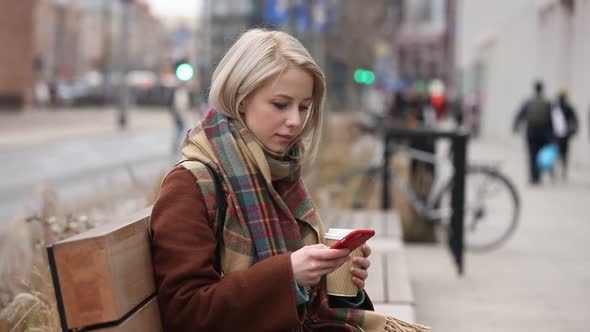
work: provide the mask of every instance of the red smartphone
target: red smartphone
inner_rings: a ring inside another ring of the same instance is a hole
[[[355,230],[346,235],[346,236],[337,242],[330,246],[331,249],[338,249],[347,248],[352,251],[364,243],[369,239],[374,236],[375,232],[374,230],[361,229],[359,230]]]

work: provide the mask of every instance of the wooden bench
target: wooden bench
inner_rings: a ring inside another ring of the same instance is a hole
[[[106,224],[54,244],[47,249],[61,324],[63,332],[82,330],[86,331],[115,332],[124,331],[159,332],[163,331],[159,313],[147,229],[151,208],[147,208],[127,218]],[[377,211],[335,211],[325,210],[320,212],[327,227],[356,228],[371,228],[377,230],[377,236],[369,241],[373,249],[371,271],[366,288],[375,305],[376,311],[414,322],[414,302],[403,252],[399,219],[394,213]]]
[[[163,331],[159,313],[150,250],[150,243],[147,231],[147,225],[151,212],[150,207],[124,219],[103,225],[54,244],[47,249],[59,314],[63,332],[72,331],[84,328],[84,331],[116,332],[131,331],[159,332]]]

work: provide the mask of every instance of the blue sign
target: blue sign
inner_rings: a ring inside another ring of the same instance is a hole
[[[390,92],[394,92],[405,91],[409,86],[409,82],[405,80],[396,78],[389,77],[391,78],[384,78],[382,83],[382,87],[385,91]]]
[[[184,44],[190,40],[191,36],[191,32],[187,27],[183,26],[182,26],[172,33],[173,38],[176,44],[180,45]]]
[[[289,19],[289,9],[288,0],[266,0],[265,14],[265,18],[268,23],[280,25],[278,24],[287,24]]]
[[[293,10],[295,14],[295,19],[296,31],[299,33],[305,33],[307,30],[311,20],[308,12],[307,7],[303,0],[297,0],[294,6]]]

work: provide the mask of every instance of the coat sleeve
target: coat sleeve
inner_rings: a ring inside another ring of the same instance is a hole
[[[514,133],[518,132],[525,121],[528,108],[528,101],[525,101],[518,110],[513,122],[512,129]]]
[[[235,331],[238,326],[240,331],[274,331],[296,326],[301,322],[295,299],[294,282],[290,254],[283,254],[263,260],[244,271],[232,273],[221,278],[214,268],[216,240],[214,231],[208,219],[205,204],[194,175],[186,169],[177,167],[166,176],[152,212],[151,223],[153,237],[152,244],[152,256],[158,291],[158,297],[162,319],[166,331]]]
[[[572,136],[576,134],[578,131],[579,127],[579,123],[577,115],[575,110],[571,105],[567,105],[566,111],[565,115],[568,126],[568,136]]]

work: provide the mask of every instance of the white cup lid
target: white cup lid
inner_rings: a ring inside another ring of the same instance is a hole
[[[335,228],[329,228],[328,232],[325,234],[325,238],[329,239],[338,240],[342,239],[344,237],[354,230],[355,229]]]

